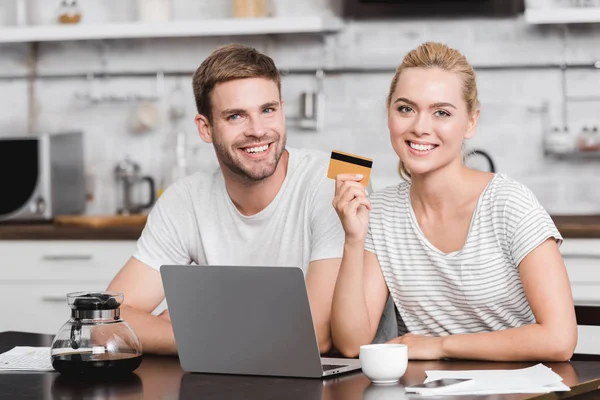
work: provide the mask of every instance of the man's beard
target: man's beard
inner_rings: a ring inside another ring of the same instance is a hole
[[[213,143],[217,157],[221,164],[227,167],[231,172],[247,181],[257,182],[265,179],[274,174],[280,159],[285,149],[286,140],[285,138],[280,142],[276,140],[271,143],[270,146],[276,146],[281,143],[280,149],[273,148],[268,151],[274,152],[275,157],[273,161],[263,166],[259,169],[250,168],[246,168],[242,162],[231,154],[226,147],[213,135]],[[245,143],[232,146],[235,149],[242,147],[249,147],[253,145],[253,143]],[[261,142],[265,142],[264,138]]]

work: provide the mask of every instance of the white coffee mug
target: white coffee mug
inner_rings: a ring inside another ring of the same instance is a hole
[[[364,345],[360,347],[359,355],[362,372],[375,384],[395,384],[404,374],[406,370],[408,362],[408,349],[406,345],[402,344],[372,344],[370,345]]]

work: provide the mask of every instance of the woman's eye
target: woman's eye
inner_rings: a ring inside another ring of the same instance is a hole
[[[447,117],[451,115],[447,112],[442,110],[437,110],[434,115],[438,117]]]
[[[242,117],[241,116],[240,114],[233,114],[227,117],[228,120],[236,120]]]
[[[398,106],[398,111],[400,111],[402,113],[408,113],[412,111],[412,108],[408,106],[400,106],[399,108]]]

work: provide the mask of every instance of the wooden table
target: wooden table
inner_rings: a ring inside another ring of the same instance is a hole
[[[190,374],[182,372],[177,357],[163,357],[145,356],[142,365],[129,377],[112,381],[79,383],[68,380],[56,372],[0,372],[0,399],[120,399],[238,399],[296,399],[300,400],[333,399],[347,400],[360,399],[401,400],[427,398],[416,395],[407,395],[402,387],[421,383],[425,378],[425,370],[440,369],[502,369],[521,368],[533,365],[526,363],[457,362],[410,362],[406,373],[397,386],[374,386],[360,371],[324,380],[201,374]],[[569,392],[532,395],[513,395],[437,397],[446,400],[459,399],[511,400],[532,399],[589,399],[600,398],[600,362],[551,363],[545,364],[562,376],[564,382],[573,389]],[[17,332],[2,332],[0,336],[0,352],[6,351],[15,346],[50,346],[52,336]]]

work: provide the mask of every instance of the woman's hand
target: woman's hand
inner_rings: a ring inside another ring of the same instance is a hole
[[[371,204],[367,196],[366,190],[360,182],[363,178],[363,175],[347,174],[339,174],[336,178],[336,185],[335,196],[333,200],[333,205],[340,219],[346,234],[346,243],[356,243],[363,242],[366,238],[368,227],[369,212],[371,209]]]
[[[408,358],[411,360],[438,360],[444,358],[445,356],[443,352],[443,345],[444,337],[432,337],[408,333],[404,335],[392,340],[386,343],[405,344],[408,348]]]

